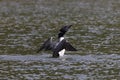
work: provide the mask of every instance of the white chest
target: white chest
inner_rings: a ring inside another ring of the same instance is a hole
[[[59,56],[64,56],[65,50],[64,48],[63,51],[62,49],[59,53]]]

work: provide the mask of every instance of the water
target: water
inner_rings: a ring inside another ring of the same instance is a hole
[[[51,80],[104,80],[119,80],[120,76],[120,54],[119,56],[120,50],[120,8],[119,3],[120,5],[120,0],[73,0],[60,0],[62,1],[54,0],[28,0],[30,1],[24,0],[19,0],[21,1],[16,0],[8,1],[10,0],[0,1],[0,79],[15,80],[31,80],[35,79],[35,80],[39,79],[44,80],[48,79]],[[57,34],[60,28],[65,25],[72,25],[73,25],[65,36],[65,38],[79,51],[75,52],[66,52],[64,57],[58,58],[51,58],[51,52],[45,52],[35,53],[44,40],[51,36],[57,37]]]
[[[29,80],[36,79],[51,79],[49,80],[56,79],[61,79],[78,80],[105,80],[109,79],[114,80],[118,80],[120,77],[120,56],[116,54],[106,55],[91,55],[93,54],[87,55],[80,55],[76,54],[72,55],[65,55],[64,57],[60,58],[51,58],[49,54],[44,54],[40,55],[5,55],[1,55],[0,58],[1,61],[0,62],[2,68],[1,71],[1,79],[25,79]]]

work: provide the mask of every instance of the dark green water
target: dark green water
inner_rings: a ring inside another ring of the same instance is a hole
[[[0,0],[0,79],[15,80],[47,80],[45,79],[52,80],[120,80],[120,54],[119,56],[120,50],[120,0]],[[69,25],[71,24],[73,25],[65,36],[68,41],[75,47],[79,50],[76,52],[66,52],[65,56],[61,58],[51,58],[51,52],[45,52],[35,53],[44,40],[51,36],[57,37],[57,34],[60,28],[65,25]]]

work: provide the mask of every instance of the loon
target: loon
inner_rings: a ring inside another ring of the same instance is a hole
[[[37,53],[42,50],[44,49],[45,51],[49,50],[53,51],[53,53],[52,57],[56,58],[59,57],[64,56],[65,50],[70,51],[77,51],[70,43],[65,40],[64,35],[72,25],[67,25],[69,26],[64,26],[59,30],[60,32],[58,34],[58,41],[56,42],[53,41],[53,37],[48,38],[42,45],[38,50]]]

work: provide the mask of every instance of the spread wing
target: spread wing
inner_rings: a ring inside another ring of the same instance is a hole
[[[66,42],[65,43],[65,49],[68,51],[76,51],[78,50],[74,48],[70,43]]]
[[[52,48],[52,38],[48,38],[42,45],[38,50],[37,53],[42,50],[44,49],[45,50],[51,50]]]
[[[60,55],[57,53],[63,49],[66,49],[68,51],[78,51],[69,43],[65,41],[67,40],[62,40],[55,48],[53,52],[53,57],[58,57]]]
[[[74,48],[70,43],[66,42],[66,40],[62,40],[56,47],[54,50],[56,52],[58,52],[62,50],[62,49],[66,49],[68,51],[76,51],[78,50]]]

